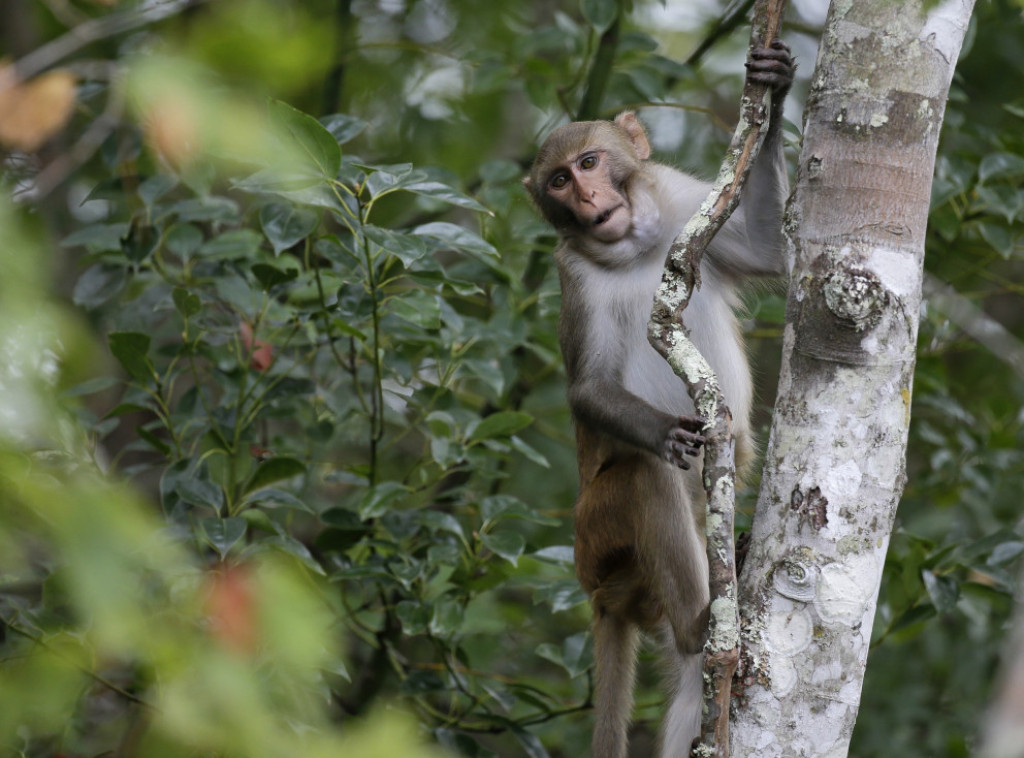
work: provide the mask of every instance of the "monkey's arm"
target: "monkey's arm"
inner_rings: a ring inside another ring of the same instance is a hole
[[[592,280],[566,263],[563,255],[560,268],[563,296],[559,338],[569,380],[568,397],[574,420],[578,423],[654,454],[684,469],[690,468],[685,456],[695,456],[704,439],[699,433],[703,427],[703,419],[683,415],[677,416],[659,409],[626,388],[623,378],[625,361],[633,359],[623,323],[606,312],[594,296],[597,288]]]
[[[734,276],[780,275],[785,273],[784,255],[785,245],[782,232],[784,206],[789,193],[788,179],[783,151],[782,118],[784,100],[792,84],[795,64],[786,45],[776,39],[769,48],[755,50],[747,66],[751,78],[772,87],[772,105],[768,132],[749,175],[740,206],[709,246],[709,253],[725,272]]]
[[[704,439],[699,433],[705,424],[701,418],[689,416],[674,416],[659,410],[629,391],[620,383],[595,377],[578,378],[570,383],[568,396],[570,407],[577,422],[654,454],[683,469],[690,469],[686,456],[697,456]]]

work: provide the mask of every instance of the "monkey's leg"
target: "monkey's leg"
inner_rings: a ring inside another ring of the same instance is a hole
[[[683,479],[667,467],[651,473],[650,482],[659,486],[662,499],[649,498],[643,530],[643,551],[645,570],[650,576],[663,612],[662,634],[664,663],[671,700],[663,722],[661,755],[665,758],[682,758],[688,755],[691,742],[699,733],[702,699],[702,652],[708,617],[708,570],[704,544],[693,509],[693,502]]]
[[[595,718],[592,747],[593,758],[627,758],[628,730],[632,715],[636,652],[638,631],[635,625],[621,616],[601,611],[598,598],[600,588],[595,594],[593,631],[595,667]]]

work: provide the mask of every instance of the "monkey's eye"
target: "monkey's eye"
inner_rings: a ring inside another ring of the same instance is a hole
[[[585,170],[593,169],[597,165],[598,161],[597,157],[592,155],[588,155],[583,158],[580,162],[580,167]]]
[[[550,185],[552,188],[559,189],[563,188],[568,182],[568,176],[565,174],[558,174],[550,181]]]

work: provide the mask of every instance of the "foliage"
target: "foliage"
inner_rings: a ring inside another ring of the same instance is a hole
[[[603,115],[642,105],[657,149],[707,171],[716,165],[733,116],[746,28],[712,4],[670,24],[659,3],[362,2],[221,0],[213,4],[39,3],[0,30],[0,46],[39,75],[0,95],[0,133],[6,181],[21,205],[0,207],[4,365],[0,375],[0,739],[18,755],[288,754],[429,755],[441,747],[461,755],[576,755],[588,732],[590,647],[584,598],[572,575],[568,514],[575,487],[573,453],[555,334],[558,300],[549,233],[530,210],[518,181],[538,133],[592,101]],[[1019,76],[1010,58],[1021,21],[1006,3],[982,7],[955,89],[937,172],[927,264],[935,281],[953,284],[975,319],[931,308],[922,324],[907,490],[887,569],[854,754],[962,755],[987,692],[1023,542],[1015,491],[1021,468],[1021,369],[993,361],[992,319],[1006,326],[1000,344],[1019,348],[1020,178],[1024,175]],[[761,293],[750,298],[750,335],[767,406],[783,311],[778,295]],[[796,12],[792,42],[804,61],[813,60],[815,21]],[[640,697],[641,723],[657,719],[654,689]],[[95,32],[44,45],[83,23]],[[702,67],[681,64],[696,49]]]

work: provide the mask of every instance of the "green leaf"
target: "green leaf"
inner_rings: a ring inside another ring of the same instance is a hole
[[[426,174],[420,171],[413,171],[412,164],[397,164],[392,166],[364,167],[372,172],[367,178],[365,186],[372,199],[400,190],[411,184],[421,182],[426,179]]]
[[[247,499],[247,503],[269,509],[280,508],[286,508],[303,511],[309,513],[316,513],[311,507],[300,499],[289,493],[278,489],[266,488],[252,494]]]
[[[421,290],[411,290],[389,299],[388,304],[390,311],[400,318],[424,330],[435,330],[441,328],[441,309],[439,297]]]
[[[220,511],[224,504],[223,492],[220,487],[205,479],[179,477],[174,484],[175,492],[182,500],[193,505],[207,507]]]
[[[308,569],[314,573],[326,577],[326,572],[309,550],[302,542],[293,537],[285,535],[276,535],[263,541],[259,547],[264,546],[274,548],[296,558]]]
[[[445,691],[447,688],[441,678],[436,672],[423,670],[413,670],[402,682],[400,691],[403,695],[412,696],[424,695],[426,694]]]
[[[501,531],[493,533],[482,533],[480,537],[483,544],[490,550],[513,565],[516,565],[525,548],[525,541],[522,535],[517,532],[509,531]]]
[[[269,100],[269,107],[272,120],[308,160],[308,167],[325,178],[332,180],[336,177],[341,166],[342,151],[334,136],[314,118],[281,101]]]
[[[94,224],[78,230],[67,236],[60,243],[62,247],[70,247],[81,245],[91,252],[98,252],[119,251],[121,247],[121,241],[128,232],[130,227],[128,223],[118,223],[114,224]]]
[[[930,599],[938,612],[947,613],[955,609],[959,594],[959,586],[954,578],[938,575],[926,570],[922,572],[922,577]]]
[[[585,632],[581,632],[565,639],[561,647],[551,643],[541,644],[536,650],[538,655],[563,667],[573,679],[588,670],[592,662],[592,654],[591,635]]]
[[[164,456],[169,456],[171,450],[169,445],[149,430],[142,426],[136,426],[135,429],[140,438]]]
[[[234,222],[238,220],[239,214],[239,207],[234,201],[228,198],[219,196],[204,196],[180,201],[169,207],[168,212],[177,215],[180,221],[217,222]]]
[[[217,260],[222,259],[234,260],[239,259],[249,259],[255,257],[262,241],[262,236],[257,232],[251,229],[238,229],[225,232],[203,243],[199,249],[199,254],[205,258]]]
[[[368,125],[364,120],[345,114],[334,114],[320,118],[320,122],[324,127],[335,139],[339,145],[344,144],[360,134]]]
[[[178,179],[172,175],[164,174],[158,174],[144,180],[138,187],[138,195],[147,208],[151,208],[155,202],[176,186],[178,183]]]
[[[218,518],[213,517],[200,520],[199,524],[202,537],[218,552],[222,560],[234,545],[245,536],[247,525],[246,519],[240,517]]]
[[[518,437],[512,436],[509,441],[515,450],[531,461],[545,468],[550,468],[550,464],[545,456],[534,448],[526,443]]]
[[[319,222],[319,215],[313,210],[283,203],[272,203],[261,207],[259,218],[261,226],[276,255],[280,254],[305,238],[315,230]]]
[[[306,465],[301,461],[292,457],[278,456],[262,462],[253,473],[244,489],[244,493],[249,493],[269,485],[275,482],[291,478],[306,473]]]
[[[539,738],[535,735],[518,726],[513,726],[512,731],[522,747],[527,758],[551,758]]]
[[[993,153],[985,156],[979,166],[979,181],[985,182],[991,179],[1008,178],[1015,178],[1024,175],[1024,157],[1013,153]]]
[[[449,532],[461,538],[465,538],[465,533],[460,523],[453,515],[439,511],[427,509],[418,512],[419,521],[432,532],[441,531]]]
[[[429,629],[433,634],[447,637],[459,632],[462,628],[464,615],[464,605],[458,598],[442,597],[435,603]]]
[[[183,317],[188,318],[201,310],[201,302],[198,296],[181,287],[176,287],[172,292],[172,298],[176,308]]]
[[[492,212],[473,198],[450,187],[440,182],[434,181],[425,181],[407,185],[404,189],[410,192],[445,202],[453,205],[488,214],[494,216]]]
[[[87,396],[99,392],[101,392],[119,384],[119,380],[115,377],[111,376],[99,376],[74,385],[62,391],[60,396],[66,398]]]
[[[262,288],[266,291],[270,290],[275,286],[295,280],[298,276],[299,272],[296,268],[289,268],[283,269],[271,264],[263,263],[258,263],[253,265],[250,269]]]
[[[174,226],[165,234],[164,245],[168,250],[182,259],[187,260],[200,246],[204,239],[202,231],[192,224],[185,223]]]
[[[414,263],[429,252],[426,242],[421,238],[405,233],[398,232],[371,225],[364,226],[364,232],[367,238],[387,253],[398,257],[406,268],[410,268]]]
[[[504,411],[492,414],[481,420],[471,431],[469,435],[469,441],[476,442],[497,437],[505,437],[515,433],[532,423],[533,417],[528,413],[517,411]]]
[[[403,600],[396,605],[396,615],[402,626],[403,633],[408,636],[414,636],[424,634],[428,629],[431,616],[430,609],[419,602],[408,600]]]
[[[124,267],[114,267],[98,264],[86,269],[75,284],[72,297],[75,304],[86,309],[95,308],[108,302],[119,294],[124,288],[128,277]]]
[[[542,561],[571,566],[574,564],[574,551],[573,547],[569,545],[563,546],[550,546],[539,550],[533,553],[532,556]]]
[[[426,238],[435,243],[440,249],[450,248],[465,253],[489,265],[500,262],[500,257],[496,249],[477,235],[465,228],[448,222],[433,222],[415,228],[412,233]]]
[[[561,580],[553,582],[547,582],[536,590],[533,597],[533,603],[550,606],[552,613],[569,610],[589,601],[587,595],[576,580]]]
[[[1015,248],[1014,239],[1010,229],[1006,226],[1002,224],[993,222],[983,222],[978,224],[978,228],[984,240],[1005,259],[1009,259],[1012,255]]]
[[[399,482],[393,481],[387,481],[370,488],[361,500],[358,506],[360,517],[365,520],[382,516],[397,502],[409,494],[409,489]]]
[[[581,11],[584,18],[596,31],[602,33],[612,26],[618,14],[618,0],[581,0]]]
[[[122,249],[126,257],[133,262],[137,263],[146,259],[156,248],[160,239],[160,235],[154,227],[148,224],[133,221],[127,235],[122,240]]]
[[[107,336],[111,352],[121,365],[133,378],[142,383],[152,382],[157,376],[153,365],[147,354],[150,344],[150,337],[146,334],[131,332],[115,332]]]

